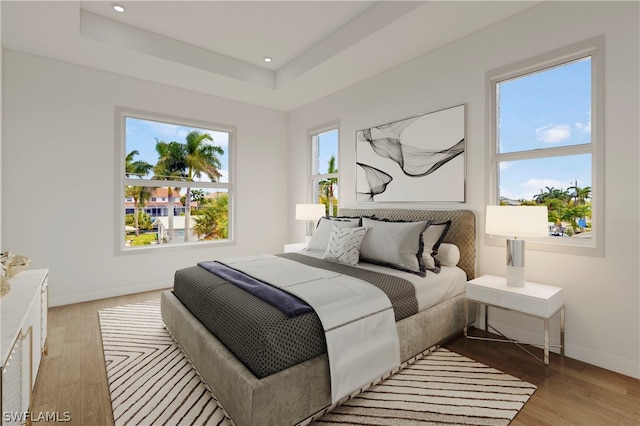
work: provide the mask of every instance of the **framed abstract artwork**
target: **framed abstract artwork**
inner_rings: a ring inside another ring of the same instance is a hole
[[[465,202],[465,171],[466,117],[465,104],[361,130],[356,132],[356,198],[358,202]]]

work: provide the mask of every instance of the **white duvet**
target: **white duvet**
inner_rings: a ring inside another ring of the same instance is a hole
[[[392,269],[384,266],[361,262],[356,267],[396,276],[400,277],[412,283],[415,289],[419,312],[423,311],[441,302],[464,292],[466,288],[467,277],[465,272],[458,267],[450,266],[442,266],[439,274],[428,271],[426,277],[421,277],[415,274]],[[307,250],[303,250],[296,253],[322,259],[324,253]]]
[[[358,389],[399,366],[400,362],[399,341],[392,306],[386,294],[376,287],[358,279],[331,271],[313,267],[272,255],[260,255],[223,260],[226,265],[295,295],[309,304],[316,311],[325,331],[331,378],[332,402],[336,402]]]

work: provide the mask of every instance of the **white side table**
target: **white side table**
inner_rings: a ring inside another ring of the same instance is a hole
[[[524,287],[516,287],[506,286],[506,278],[492,275],[484,275],[468,282],[466,286],[466,324],[468,324],[468,302],[474,302],[485,305],[485,332],[490,327],[504,338],[504,340],[470,336],[467,333],[467,327],[464,328],[465,337],[469,339],[486,340],[514,343],[537,360],[545,365],[547,376],[549,372],[549,320],[557,314],[560,313],[560,342],[561,360],[564,365],[565,358],[565,311],[562,288],[530,282],[526,282]],[[487,324],[489,306],[513,311],[544,320],[544,344],[531,344],[544,347],[544,360],[538,357],[520,345],[529,343],[514,341]]]
[[[284,247],[284,252],[286,253],[299,251],[305,249],[307,246],[307,242],[302,242],[304,243],[295,243],[285,244]]]

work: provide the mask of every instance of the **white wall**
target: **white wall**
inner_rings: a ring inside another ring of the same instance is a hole
[[[3,217],[4,244],[14,252],[32,257],[32,268],[50,268],[50,293],[52,306],[171,286],[175,269],[195,265],[199,260],[281,251],[286,239],[286,202],[287,114],[276,111],[16,52],[4,50],[4,98]],[[236,144],[235,219],[236,242],[232,245],[166,249],[150,254],[114,255],[115,191],[115,106],[237,126]]]
[[[334,120],[340,120],[340,201],[343,206],[355,206],[355,132],[359,129],[461,104],[467,103],[467,173],[466,204],[422,204],[429,208],[466,208],[478,211],[481,236],[488,191],[486,187],[488,142],[487,138],[485,73],[490,70],[605,33],[605,256],[601,258],[527,251],[527,275],[530,280],[563,287],[566,305],[567,356],[640,378],[640,278],[638,260],[640,256],[639,205],[633,194],[639,194],[639,34],[638,29],[639,11],[637,2],[549,2],[533,9],[290,113],[289,124],[289,150],[290,154],[289,205],[305,199],[308,160],[306,133],[309,128]],[[493,324],[518,337],[541,339],[542,323],[536,320],[504,314],[492,316]],[[504,248],[484,245],[484,238],[479,238],[479,274],[504,274]],[[289,241],[301,240],[304,230],[295,221],[289,220]],[[554,327],[552,338],[557,342],[560,335]],[[380,60],[384,60],[384,46],[380,47]],[[396,205],[409,208],[416,204]]]
[[[4,122],[3,111],[3,75],[2,68],[3,70],[2,53],[2,24],[1,26],[2,19],[1,6],[0,9],[0,250],[4,250],[4,247],[2,235],[2,176],[2,150],[3,130],[2,123]]]

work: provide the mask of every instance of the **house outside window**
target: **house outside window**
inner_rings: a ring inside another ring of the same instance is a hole
[[[599,37],[487,73],[490,103],[490,198],[488,205],[544,205],[548,208],[549,237],[534,240],[528,247],[541,250],[602,256],[603,220],[602,192],[603,184],[603,39]]]
[[[339,195],[338,190],[339,167],[338,158],[339,132],[337,122],[311,130],[309,133],[311,160],[311,174],[310,178],[311,196],[312,203],[324,204],[327,214],[333,216],[337,215]]]
[[[117,166],[117,213],[116,252],[133,252],[142,249],[174,247],[194,244],[219,243],[229,242],[232,238],[232,164],[234,127],[226,126],[117,108],[116,113],[119,138],[117,142],[120,156]]]

